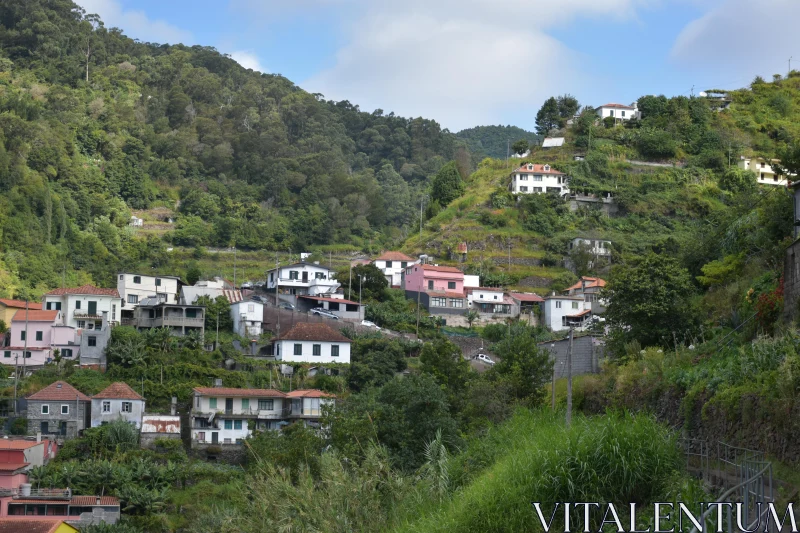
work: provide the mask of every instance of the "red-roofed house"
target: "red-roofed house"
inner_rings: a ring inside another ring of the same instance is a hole
[[[29,494],[16,493],[11,497],[6,496],[1,499],[2,505],[2,518],[0,522],[4,520],[30,520],[32,524],[58,519],[63,520],[68,524],[69,529],[53,529],[44,531],[66,532],[78,531],[74,527],[84,528],[102,523],[114,524],[119,520],[121,511],[120,501],[117,497],[88,495],[78,496],[73,495],[70,489],[31,489]],[[40,530],[19,529],[27,533]],[[6,531],[0,528],[0,533]]]
[[[627,121],[633,118],[641,118],[641,114],[638,108],[637,102],[635,102],[629,106],[616,103],[609,103],[599,106],[595,110],[599,117],[602,119],[610,117],[615,119],[615,122]]]
[[[336,315],[343,320],[355,321],[359,322],[364,320],[366,305],[350,300],[344,299],[342,295],[335,294],[327,296],[299,296],[297,300],[297,306],[299,311],[311,311],[316,308],[322,308]]]
[[[34,434],[39,432],[43,435],[52,435],[67,439],[75,438],[87,427],[89,427],[91,406],[91,399],[69,384],[63,381],[58,381],[27,397],[27,408],[28,434]]]
[[[289,330],[273,341],[275,358],[283,363],[308,363],[319,364],[332,363],[349,364],[351,353],[351,340],[336,331],[326,324],[320,323],[301,323],[296,324]]]
[[[79,530],[68,524],[62,519],[44,516],[40,517],[29,516],[11,517],[3,516],[0,520],[0,533],[77,533]]]
[[[17,311],[12,319],[10,332],[8,338],[8,345],[3,350],[2,363],[8,365],[18,364],[35,369],[39,368],[52,359],[54,350],[58,348],[64,357],[71,358],[77,355],[78,347],[75,329],[63,325],[62,312],[55,310],[27,310],[23,309]]]
[[[22,300],[4,299],[0,299],[0,320],[3,320],[7,326],[11,324],[12,319],[17,310],[26,308],[26,302]],[[30,310],[41,310],[42,307],[41,303],[35,302],[27,302],[27,308]]]
[[[11,490],[16,489],[23,483],[28,483],[27,471],[33,466],[42,466],[48,463],[50,459],[54,458],[57,452],[57,443],[53,440],[37,438],[38,440],[18,438],[14,439],[4,438],[0,440],[0,489]]]
[[[584,276],[575,284],[564,291],[564,294],[583,297],[584,301],[590,303],[591,310],[595,313],[603,313],[605,310],[606,302],[600,298],[600,294],[606,283],[604,279]]]
[[[552,193],[560,196],[569,195],[569,190],[568,185],[569,177],[565,174],[554,169],[548,164],[541,165],[531,163],[527,163],[512,171],[511,176],[510,190],[513,194],[535,194]]]
[[[410,265],[419,263],[419,259],[414,258],[397,251],[389,251],[382,254],[371,262],[382,271],[388,282],[391,287],[400,287],[402,282],[402,275],[404,270]]]
[[[107,313],[107,320],[112,323],[119,321],[122,301],[117,289],[108,289],[100,288],[90,285],[85,285],[80,287],[55,289],[44,295],[43,304],[44,309],[62,311],[62,324],[77,329],[85,329],[90,330],[102,328],[103,313]]]
[[[478,311],[482,323],[489,322],[495,319],[505,320],[507,318],[519,316],[519,307],[505,292],[502,288],[477,287],[466,289],[470,307]]]
[[[403,287],[407,299],[419,300],[421,305],[427,309],[430,314],[438,316],[447,315],[463,315],[468,305],[464,293],[464,275],[462,271],[454,267],[422,264],[416,264],[408,267],[403,274]]]
[[[99,393],[92,397],[91,414],[91,427],[97,427],[115,420],[122,419],[135,425],[137,429],[141,429],[142,419],[145,409],[145,399],[124,382],[115,382]]]

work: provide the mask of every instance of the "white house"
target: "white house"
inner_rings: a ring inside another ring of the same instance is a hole
[[[274,341],[274,355],[277,360],[288,363],[313,363],[317,364],[332,363],[349,364],[351,343],[349,339],[325,324],[319,323],[297,323],[288,331]]]
[[[317,296],[318,295],[335,293],[340,285],[335,279],[335,270],[313,263],[301,262],[267,271],[267,288],[273,290],[278,287],[282,295],[288,295],[292,301],[296,304],[296,296],[305,295]]]
[[[142,419],[145,409],[145,400],[128,385],[122,382],[116,382],[92,397],[91,410],[91,427],[97,427],[110,422],[121,419],[135,425],[138,430],[142,428]]]
[[[479,287],[475,288],[465,288],[468,302],[470,308],[474,309],[483,315],[489,315],[505,317],[516,316],[519,314],[519,306],[508,297],[502,288],[496,288]]]
[[[419,259],[415,259],[400,252],[392,251],[384,253],[373,261],[372,264],[382,271],[388,282],[390,287],[400,287],[402,274],[408,265],[419,263]]]
[[[143,219],[135,216],[136,215],[132,215],[130,221],[129,225],[136,228],[140,228],[143,227]]]
[[[120,273],[117,277],[117,290],[122,299],[123,311],[122,315],[127,318],[133,318],[133,311],[142,299],[153,297],[158,298],[161,302],[169,304],[177,304],[182,283],[178,277],[170,276],[154,276],[131,273]]]
[[[591,303],[585,301],[583,296],[551,295],[544,298],[543,309],[544,313],[543,322],[546,327],[553,331],[559,331],[569,329],[570,326],[574,326],[578,330],[582,330],[590,324],[592,319]]]
[[[583,276],[578,282],[564,291],[565,295],[583,297],[584,301],[588,303],[594,314],[603,313],[607,304],[606,300],[601,298],[601,293],[606,284],[605,280],[600,278]]]
[[[231,304],[242,300],[243,298],[240,290],[234,288],[231,282],[220,277],[216,277],[211,280],[200,280],[192,286],[186,285],[182,285],[180,296],[182,302],[188,304],[193,304],[202,296],[208,296],[211,300],[215,300],[218,296],[224,296]]]
[[[738,164],[739,168],[752,171],[757,174],[757,183],[765,185],[775,185],[783,187],[787,187],[788,183],[786,177],[779,174],[772,168],[771,163],[780,163],[780,160],[774,159],[767,161],[761,158],[752,158],[741,156],[740,160]]]
[[[633,118],[639,119],[642,115],[638,109],[638,103],[635,102],[628,106],[616,103],[610,103],[597,107],[595,110],[599,117],[602,119],[609,117],[615,118],[615,122],[627,121]]]
[[[569,193],[568,183],[569,179],[567,175],[552,168],[547,164],[541,165],[528,163],[518,168],[512,172],[512,178],[510,188],[512,193],[519,194],[548,193],[553,193],[564,196]]]
[[[78,329],[102,329],[103,312],[107,312],[108,320],[113,323],[119,321],[121,316],[122,302],[118,290],[100,288],[90,285],[85,285],[80,287],[56,289],[45,294],[43,298],[43,310],[62,310],[63,325]]]
[[[569,249],[572,250],[584,245],[587,250],[595,256],[606,257],[611,257],[611,246],[612,242],[608,240],[598,239],[593,239],[582,237],[575,237],[569,244]]]
[[[245,338],[258,338],[262,333],[263,311],[264,307],[262,303],[253,301],[239,301],[231,304],[230,308],[230,312],[233,323],[233,331]]]

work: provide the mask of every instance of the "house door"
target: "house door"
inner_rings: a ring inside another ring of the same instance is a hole
[[[60,421],[60,435],[62,436],[66,436],[67,434],[67,423],[66,421],[62,421],[61,423]]]
[[[218,444],[219,442],[218,432],[212,432],[211,437],[212,444]]]
[[[307,283],[308,281],[308,272],[305,272],[305,270],[302,274],[302,279],[303,283]]]
[[[95,301],[89,301],[88,304],[88,314],[91,315],[96,315],[97,313],[97,302]]]
[[[49,426],[47,421],[42,421],[40,424],[40,432],[43,434],[48,434],[49,432]]]
[[[226,414],[231,414],[233,409],[233,398],[226,398],[225,404],[225,408]]]

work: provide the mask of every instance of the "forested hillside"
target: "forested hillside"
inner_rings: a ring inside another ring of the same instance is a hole
[[[541,137],[535,133],[523,129],[516,126],[499,126],[479,126],[463,130],[457,133],[457,137],[466,141],[471,152],[478,158],[487,157],[504,159],[509,155],[510,145],[519,140],[524,140],[531,144],[540,143]]]
[[[121,266],[163,267],[168,260],[166,246],[234,246],[238,248],[296,250],[315,244],[347,243],[357,246],[402,238],[429,176],[455,157],[466,174],[470,159],[463,143],[432,120],[403,118],[381,112],[366,113],[347,101],[335,102],[305,92],[283,77],[249,71],[211,47],[139,43],[83,12],[70,0],[18,0],[0,4],[0,208],[0,293],[7,295],[31,288],[36,295],[49,286],[87,282],[87,278],[104,285]],[[127,226],[132,211],[154,208],[176,223],[165,235],[134,235]]]

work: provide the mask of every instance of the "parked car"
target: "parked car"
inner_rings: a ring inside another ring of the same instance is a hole
[[[253,286],[252,282],[248,282],[250,281],[242,283],[240,288],[243,289],[252,289],[253,287]]]
[[[338,320],[339,318],[337,315],[323,308],[315,308],[310,311],[311,314],[324,317]]]
[[[296,309],[294,305],[288,302],[282,301],[278,304],[279,308],[293,311]]]
[[[382,329],[378,326],[378,325],[373,322],[366,320],[362,320],[361,325],[364,326],[374,328],[378,330]]]
[[[477,360],[485,364],[492,365],[496,364],[495,363],[490,357],[484,354],[479,354],[474,358]]]

